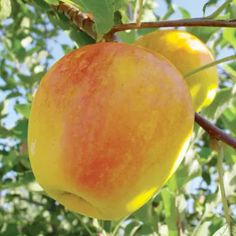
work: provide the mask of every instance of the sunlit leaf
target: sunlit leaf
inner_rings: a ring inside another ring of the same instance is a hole
[[[10,16],[12,7],[11,6],[11,1],[9,0],[0,0],[0,20],[2,20]]]

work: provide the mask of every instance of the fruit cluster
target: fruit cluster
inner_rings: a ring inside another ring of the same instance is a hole
[[[217,85],[217,74],[215,68],[206,69],[185,79],[183,75],[200,66],[212,61],[213,59],[207,47],[197,38],[187,33],[180,31],[167,30],[154,32],[139,39],[132,45],[121,43],[99,43],[83,47],[72,52],[65,56],[52,67],[42,80],[33,102],[29,123],[29,136],[28,140],[30,160],[36,179],[49,195],[70,210],[89,216],[107,220],[118,219],[132,213],[146,203],[163,185],[174,172],[184,156],[192,133],[194,118],[194,110],[199,110],[210,103],[214,96]]]

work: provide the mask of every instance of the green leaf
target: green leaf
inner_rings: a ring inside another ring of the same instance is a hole
[[[168,186],[173,192],[184,187],[189,181],[198,176],[201,174],[201,167],[198,161],[194,152],[192,152],[192,155],[187,155],[186,157],[177,170],[170,179],[167,183]]]
[[[197,229],[193,235],[193,236],[197,236],[210,235],[208,234],[209,232],[209,227],[211,226],[211,222],[210,221],[206,221],[202,223]]]
[[[215,5],[217,2],[217,0],[210,0],[205,4],[204,5],[202,11],[203,11],[203,15],[205,15],[206,9],[208,6]]]
[[[226,157],[225,160],[226,164],[227,164],[231,166],[235,164],[236,162],[236,150],[233,148],[227,145],[225,145],[224,148],[224,152]]]
[[[203,115],[208,117],[210,119],[215,120],[220,117],[220,116],[232,101],[235,95],[236,91],[236,86],[232,87],[234,88],[225,88],[218,91],[214,100],[211,105],[206,108],[203,112]]]
[[[11,222],[9,223],[8,223],[4,231],[1,235],[6,236],[19,235],[19,233],[17,227],[17,222]]]
[[[224,123],[226,128],[236,135],[236,112],[234,107],[234,109],[232,108],[228,108],[223,114],[222,118],[223,122]]]
[[[226,236],[231,235],[229,229],[228,225],[226,224],[223,226],[215,232],[213,236]]]
[[[93,14],[96,28],[96,31],[98,35],[98,40],[100,40],[104,34],[108,32],[112,27],[114,24],[114,13],[116,9],[115,8],[115,0],[98,0],[100,1],[94,0],[81,0],[82,3],[84,7],[85,7],[87,11],[92,13]]]
[[[173,193],[168,190],[170,189],[166,188],[163,188],[161,192],[161,195],[163,200],[165,212],[166,220],[166,222],[168,226],[169,236],[178,236],[178,230],[176,225],[177,219],[177,214],[175,202],[175,197]]]
[[[16,111],[24,117],[28,119],[29,117],[30,111],[30,107],[32,107],[28,104],[16,104],[15,107]]]
[[[229,10],[230,12],[230,17],[231,19],[235,19],[236,17],[236,2],[235,2],[233,3],[232,3]]]
[[[79,30],[75,28],[77,27],[73,27],[69,34],[72,40],[73,39],[76,43],[79,47],[80,47],[90,44],[95,43],[95,40],[90,37],[85,33],[81,31],[77,31]]]
[[[27,137],[27,131],[28,123],[26,119],[21,119],[23,120],[18,120],[16,125],[13,131],[14,134],[17,138],[22,139],[26,139]]]
[[[126,5],[124,4],[128,1],[126,0],[118,0],[114,1],[114,8],[115,10],[119,10],[123,5]]]
[[[129,235],[131,236],[135,235],[135,234],[141,226],[142,224],[143,223],[135,220],[132,220],[125,228],[125,235]]]
[[[19,187],[27,185],[35,180],[35,178],[32,172],[30,171],[26,171],[28,172],[24,172],[24,174],[19,176],[19,178],[15,181],[7,182],[2,184],[0,189],[2,190],[6,189],[10,189]]]
[[[217,27],[189,27],[188,26],[187,31],[193,34],[203,41],[203,42],[207,42],[213,34],[219,30],[219,28]]]
[[[223,37],[227,42],[227,43],[231,44],[235,49],[236,45],[236,29],[226,28],[225,28],[223,32]]]
[[[50,10],[50,8],[49,4],[46,3],[45,0],[35,0],[36,4],[40,7],[45,10]]]
[[[11,3],[11,1],[9,0],[0,0],[0,20],[2,20],[10,16],[12,8]]]
[[[236,82],[236,62],[231,62],[233,63],[230,63],[223,65],[224,70],[231,76],[232,80],[235,80]]]
[[[120,24],[122,24],[122,15],[120,11],[115,11],[114,14],[114,23],[115,25]]]
[[[153,230],[152,226],[150,225],[145,224],[141,226],[137,231],[135,235],[139,236],[152,235],[154,231]]]
[[[190,18],[191,16],[189,12],[184,8],[182,7],[178,7],[178,9],[180,12],[183,18]]]
[[[48,4],[57,5],[59,4],[59,0],[45,0]]]

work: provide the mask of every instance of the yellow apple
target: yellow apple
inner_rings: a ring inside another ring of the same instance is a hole
[[[176,30],[158,30],[140,37],[134,44],[138,45],[150,50],[154,53],[159,53],[166,57],[171,63],[175,65],[178,70],[184,75],[186,75],[197,68],[205,65],[215,60],[212,54],[205,44],[199,39],[193,35],[187,32]],[[218,85],[218,78],[217,71],[215,66],[209,68],[187,77],[185,79],[189,87],[191,95],[193,100],[193,104],[196,111],[199,111],[203,108],[209,105],[213,100],[215,96]]]
[[[98,43],[74,51],[65,56],[55,64],[43,78],[33,101],[29,122],[28,141],[30,160],[35,177],[48,194],[62,204],[68,209],[88,216],[107,220],[118,219],[132,213],[143,205],[156,193],[175,170],[182,159],[186,150],[192,131],[194,119],[194,113],[190,94],[181,74],[162,56],[156,56],[144,49],[121,43]]]

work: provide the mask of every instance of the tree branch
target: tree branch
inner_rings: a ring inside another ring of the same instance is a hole
[[[204,18],[193,18],[189,19],[169,20],[164,21],[152,22],[143,22],[139,24],[135,23],[121,24],[114,26],[109,33],[114,33],[127,30],[141,29],[144,28],[150,28],[171,27],[175,27],[186,26],[197,27],[201,26],[206,27],[236,27],[236,19],[228,20],[216,20]]]
[[[173,27],[181,27],[179,26],[186,27],[197,27],[201,26],[206,27],[236,27],[236,19],[226,20],[217,20],[206,18],[193,18],[187,19],[171,20],[167,20],[155,22],[149,22],[131,23],[115,25],[104,37],[105,40],[110,41],[115,33],[121,31],[138,29],[147,28]],[[82,31],[86,33],[90,36],[95,39],[98,37],[94,28],[95,23],[90,14],[83,13],[79,9],[65,3],[60,2],[60,4],[54,7],[57,11],[62,12]]]
[[[211,137],[217,140],[221,140],[223,142],[236,149],[236,139],[232,137],[231,137],[222,130],[217,127],[203,117],[197,113],[195,113],[195,122],[199,124]]]
[[[82,31],[86,33],[91,37],[94,39],[96,39],[97,35],[94,29],[94,22],[91,16],[88,14],[81,12],[79,9],[65,3],[61,2],[59,2],[61,3],[53,8],[60,12],[61,12],[66,15],[69,19],[71,21]]]

